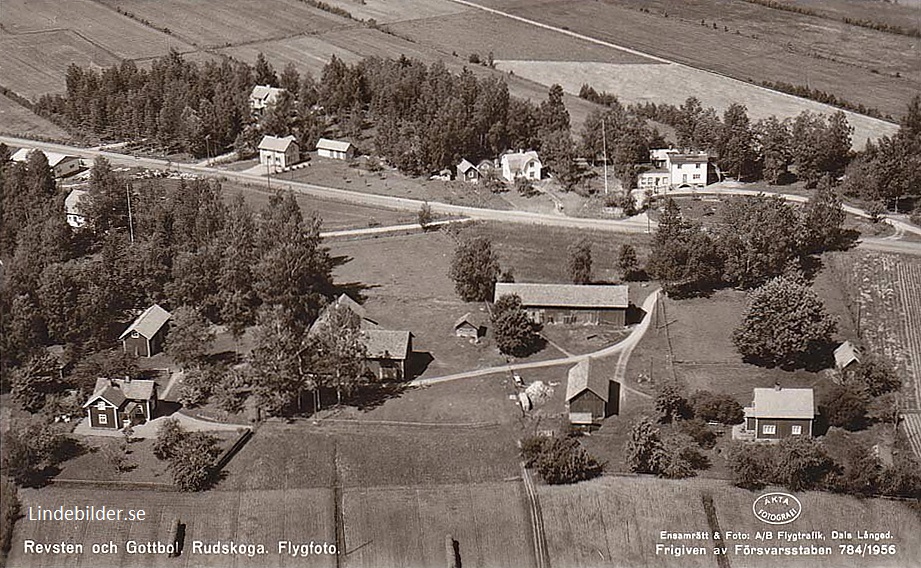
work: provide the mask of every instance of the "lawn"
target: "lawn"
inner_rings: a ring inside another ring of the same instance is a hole
[[[743,556],[735,554],[734,544],[766,546],[791,544],[780,540],[755,541],[755,532],[783,528],[794,531],[822,531],[828,539],[819,544],[833,547],[833,555],[824,557],[784,557],[783,566],[840,568],[849,567],[903,567],[921,557],[921,544],[914,537],[921,528],[921,520],[906,506],[897,502],[881,500],[862,500],[823,493],[797,493],[804,509],[801,518],[787,528],[761,524],[752,514],[752,502],[758,494],[739,489],[720,481],[699,479],[671,481],[645,477],[606,477],[569,486],[539,486],[539,493],[551,562],[555,568],[590,568],[601,565],[660,567],[713,567],[713,540],[669,541],[660,539],[660,531],[679,532],[711,531],[701,498],[705,495],[712,496],[720,528],[751,535],[748,541],[726,539],[731,565],[749,568],[777,566],[777,556]],[[830,540],[832,531],[891,531],[899,553],[894,557],[857,558],[840,555],[836,541]],[[679,558],[655,553],[657,544],[707,547],[706,556],[687,555]]]
[[[19,135],[29,135],[47,137],[62,140],[69,140],[69,135],[64,130],[47,120],[36,115],[24,107],[5,96],[0,95],[0,123],[4,132]],[[0,82],[6,84],[1,77]]]
[[[487,568],[527,568],[535,564],[526,500],[520,482],[455,485],[422,488],[346,489],[343,494],[344,533],[346,556],[342,565],[348,568],[434,567],[452,565],[447,562],[445,540],[449,534],[456,542],[461,565],[466,567]]]
[[[277,554],[277,541],[284,540],[299,542],[335,542],[332,490],[327,489],[269,490],[240,492],[218,491],[196,494],[134,490],[128,491],[48,487],[40,490],[20,490],[24,511],[39,505],[46,508],[95,506],[122,509],[145,509],[146,520],[134,522],[51,521],[36,522],[21,518],[16,524],[8,566],[19,568],[58,566],[63,565],[86,568],[102,568],[130,566],[202,568],[206,567],[225,568],[230,565],[240,568],[262,568],[288,566],[332,567],[336,565],[335,556],[313,556],[299,561]],[[130,539],[144,544],[151,541],[168,542],[171,523],[177,517],[186,525],[185,548],[180,558],[170,558],[165,554],[128,555],[123,544]],[[265,544],[269,554],[252,556],[195,555],[191,554],[191,543],[197,539],[205,543],[226,542]],[[27,539],[43,542],[72,542],[85,544],[84,555],[56,556],[24,553],[21,543]],[[118,554],[91,554],[91,543],[106,543],[112,540],[118,545]]]

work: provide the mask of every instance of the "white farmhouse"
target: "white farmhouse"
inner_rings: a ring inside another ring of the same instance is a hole
[[[282,170],[296,163],[300,160],[300,151],[299,146],[294,136],[278,137],[265,135],[259,145],[260,164],[266,167],[271,171],[275,171]]]
[[[354,145],[346,141],[333,140],[324,138],[320,138],[317,143],[317,151],[319,156],[329,158],[344,160],[350,159],[354,157],[356,152]]]
[[[284,89],[272,87],[268,85],[256,85],[253,89],[249,98],[250,108],[255,113],[261,113],[268,107],[276,103],[280,95],[286,91]]]
[[[74,228],[81,228],[85,226],[87,219],[81,207],[81,203],[85,203],[88,192],[83,190],[76,189],[70,192],[65,200],[66,223]]]
[[[716,181],[715,167],[710,163],[710,158],[708,152],[683,152],[673,149],[655,149],[650,151],[650,161],[653,168],[638,175],[638,187],[642,190],[650,190],[653,194],[676,188],[702,188]]]
[[[536,151],[524,151],[505,153],[500,157],[500,163],[503,179],[508,182],[514,182],[517,178],[522,177],[529,180],[539,180],[541,177],[541,162]]]

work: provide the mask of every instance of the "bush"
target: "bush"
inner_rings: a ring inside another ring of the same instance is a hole
[[[503,354],[519,357],[524,357],[539,351],[542,346],[542,339],[539,334],[540,326],[532,322],[525,311],[519,308],[503,312],[495,319],[494,330],[496,345]]]
[[[770,467],[772,446],[757,444],[737,443],[729,449],[727,458],[729,467],[732,473],[732,483],[739,487],[751,490],[761,489],[771,481],[772,476]]]
[[[176,450],[186,433],[176,418],[167,418],[159,427],[157,433],[157,437],[152,449],[154,456],[161,460],[169,460],[175,455]]]
[[[21,486],[40,485],[54,468],[66,458],[65,454],[72,441],[55,425],[47,424],[40,417],[24,421],[14,421],[4,438],[5,453],[3,463],[4,472]]]
[[[663,423],[669,423],[692,417],[693,413],[680,387],[673,383],[668,382],[658,385],[658,392],[655,399],[655,408],[658,415],[658,422]]]
[[[520,455],[524,462],[524,466],[528,468],[535,467],[541,455],[549,444],[550,438],[543,436],[532,436],[521,440]]]
[[[596,477],[602,473],[603,465],[587,452],[575,438],[551,438],[549,443],[545,443],[537,458],[536,467],[538,472],[547,484],[570,484]]]
[[[867,422],[867,400],[864,394],[851,387],[834,385],[821,397],[819,404],[820,414],[827,420],[829,425],[843,428],[849,430],[858,430],[864,428]]]
[[[690,398],[689,403],[693,410],[694,416],[706,422],[717,422],[728,425],[739,424],[744,420],[744,412],[742,406],[729,395],[713,393],[709,391],[701,390],[694,392]]]
[[[116,473],[122,473],[130,471],[137,467],[137,463],[133,462],[129,456],[129,451],[125,440],[111,440],[102,447],[101,453],[109,464],[113,467]]]
[[[686,420],[679,422],[679,431],[689,436],[700,447],[706,449],[712,449],[716,444],[716,434],[703,420],[699,419]]]
[[[193,432],[184,435],[173,451],[168,467],[172,474],[174,483],[181,491],[201,491],[210,487],[214,480],[214,461],[220,453],[216,438],[203,432]]]

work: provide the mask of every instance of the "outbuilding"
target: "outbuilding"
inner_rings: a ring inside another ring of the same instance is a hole
[[[849,341],[843,341],[834,351],[834,356],[837,369],[844,370],[852,365],[860,363],[860,350]]]
[[[589,425],[596,424],[618,411],[619,401],[619,384],[596,372],[593,372],[591,360],[585,359],[569,370],[567,382],[566,397],[570,423],[574,425]]]
[[[81,159],[77,156],[63,154],[55,152],[42,151],[46,158],[55,178],[63,178],[76,173],[81,170]],[[34,151],[41,151],[27,148],[22,148],[15,152],[11,157],[12,161],[21,162],[27,162],[29,154]]]
[[[68,225],[74,228],[81,228],[85,226],[87,221],[86,215],[84,210],[87,199],[88,192],[83,190],[75,189],[68,194],[65,200],[65,207],[66,221]]]
[[[362,335],[366,352],[366,366],[369,372],[381,380],[401,380],[406,377],[408,365],[412,352],[412,334],[407,331],[396,331],[377,329],[362,330]]]
[[[456,337],[461,337],[470,338],[475,340],[479,338],[480,334],[480,327],[475,321],[471,313],[468,312],[459,318],[455,323],[453,328]]]
[[[148,308],[123,332],[119,338],[123,343],[124,352],[140,357],[150,357],[160,352],[168,329],[168,324],[171,314],[156,303]]]
[[[469,183],[478,183],[481,176],[480,170],[473,164],[466,159],[462,159],[460,163],[457,165],[456,172],[456,179]]]
[[[626,325],[626,314],[629,307],[629,288],[624,285],[586,285],[519,283],[496,283],[494,301],[505,295],[516,295],[521,299],[522,307],[533,322],[540,324],[595,324],[604,323],[619,326]]]
[[[320,138],[316,144],[318,156],[335,159],[346,160],[354,158],[356,152],[355,147],[352,143],[345,141],[333,140],[324,138]]]

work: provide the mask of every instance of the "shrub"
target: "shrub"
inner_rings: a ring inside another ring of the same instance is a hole
[[[159,427],[157,433],[157,438],[152,449],[154,456],[161,460],[169,460],[175,455],[176,449],[186,433],[179,423],[175,418],[167,418]]]
[[[827,420],[829,425],[843,428],[849,430],[859,430],[866,426],[867,418],[867,400],[864,394],[851,387],[834,385],[821,397],[819,404],[821,415]]]
[[[181,491],[201,491],[210,487],[214,480],[214,461],[220,453],[216,438],[202,432],[193,432],[185,435],[173,451],[173,455],[169,462],[168,467],[172,474],[174,483]]]
[[[551,439],[544,436],[532,436],[521,440],[520,455],[524,462],[525,467],[530,468],[535,467],[541,455],[549,443]]]
[[[716,434],[703,420],[699,419],[686,420],[679,422],[679,430],[684,434],[688,435],[700,447],[706,449],[710,449],[714,447],[716,443]]]
[[[547,484],[569,484],[596,477],[602,473],[603,465],[587,452],[575,438],[554,438],[545,444],[536,462],[537,471]]]
[[[690,398],[689,403],[693,410],[694,416],[706,422],[717,422],[729,425],[741,423],[744,419],[743,407],[729,395],[713,393],[709,391],[701,390],[694,392]]]

